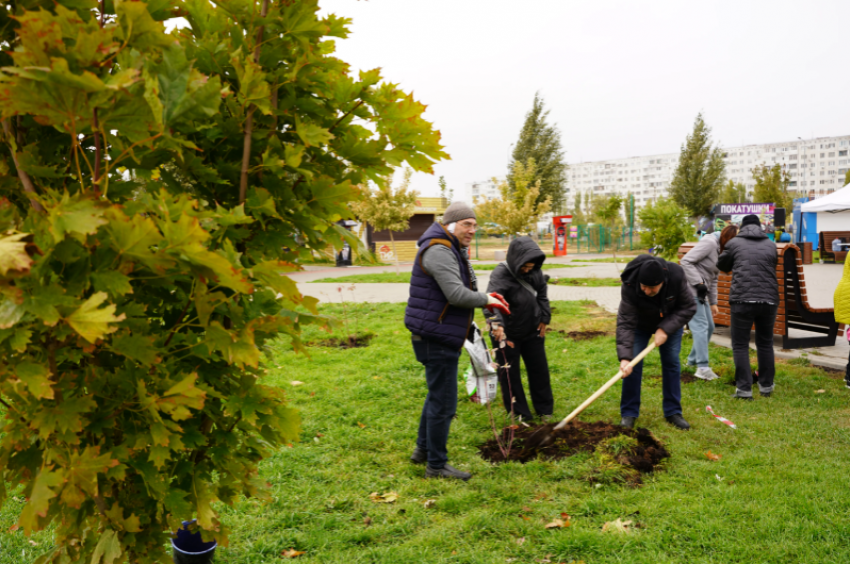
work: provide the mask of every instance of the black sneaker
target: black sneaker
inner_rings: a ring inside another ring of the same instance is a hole
[[[426,466],[425,478],[448,478],[459,479],[465,481],[467,481],[473,476],[469,473],[461,471],[447,464],[445,466],[439,469],[433,469],[430,465]]]
[[[764,398],[769,398],[772,396],[772,392],[761,392],[760,395]]]
[[[681,414],[676,414],[665,418],[667,422],[681,430],[689,430],[691,425],[685,420]]]
[[[752,401],[755,399],[751,396],[748,397],[744,396],[740,396],[736,393],[731,396],[733,399],[737,399],[747,401]]]
[[[634,428],[636,421],[637,417],[623,416],[621,419],[620,426],[630,429]]]
[[[427,462],[427,451],[417,446],[410,457],[410,461],[416,464],[423,464]]]

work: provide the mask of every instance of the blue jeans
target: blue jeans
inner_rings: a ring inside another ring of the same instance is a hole
[[[681,369],[679,357],[683,330],[679,330],[668,336],[667,342],[659,348],[662,364],[663,411],[665,418],[682,413],[681,404],[681,386],[680,379]],[[633,368],[632,374],[623,380],[621,403],[621,417],[638,417],[640,409],[643,360]],[[637,328],[634,333],[633,358],[645,349],[654,334]]]
[[[687,364],[692,366],[703,367],[709,367],[709,341],[715,329],[715,325],[711,311],[711,307],[706,299],[704,303],[700,303],[698,299],[694,298],[697,306],[697,310],[694,316],[688,323],[693,339],[693,345],[687,359]]]
[[[428,465],[435,469],[443,468],[448,460],[447,443],[451,422],[456,413],[458,390],[458,363],[460,351],[432,341],[413,339],[412,344],[417,360],[424,365],[428,392],[422,411],[416,444],[419,448],[427,451]]]

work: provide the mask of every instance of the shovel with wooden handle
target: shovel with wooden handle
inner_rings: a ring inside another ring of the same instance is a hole
[[[525,443],[525,448],[537,448],[545,446],[551,442],[554,437],[554,433],[565,427],[570,421],[576,417],[588,407],[624,376],[622,367],[616,375],[608,381],[552,429],[549,425],[540,428],[529,436]],[[629,362],[628,367],[632,368],[644,359],[643,358],[653,350],[656,346],[653,339],[648,346],[632,360]]]

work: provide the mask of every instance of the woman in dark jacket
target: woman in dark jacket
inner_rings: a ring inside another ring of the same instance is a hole
[[[776,269],[778,258],[776,244],[763,233],[757,215],[746,215],[743,220],[738,236],[730,240],[718,258],[717,267],[720,271],[733,273],[729,297],[731,316],[731,337],[734,361],[736,369],[736,392],[733,397],[752,401],[752,377],[749,355],[750,330],[755,324],[755,338],[759,371],[758,385],[762,397],[768,397],[773,393],[775,372],[773,342],[773,330],[779,302],[779,295]]]
[[[514,413],[525,421],[533,420],[533,416],[526,399],[520,374],[520,358],[525,362],[532,402],[536,413],[545,421],[552,415],[554,404],[545,349],[545,334],[551,318],[551,312],[547,294],[547,284],[541,269],[546,255],[530,237],[520,237],[512,241],[507,252],[506,262],[498,265],[491,275],[487,291],[500,293],[511,306],[511,314],[484,312],[489,324],[498,362],[509,365],[509,369],[499,371],[499,377],[505,409],[509,412],[513,409]],[[499,348],[502,340],[508,341],[503,348]]]

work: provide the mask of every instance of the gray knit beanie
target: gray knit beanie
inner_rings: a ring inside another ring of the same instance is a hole
[[[469,205],[464,202],[459,201],[457,202],[453,202],[445,211],[442,222],[445,225],[471,218],[476,219],[476,215],[473,209]]]

